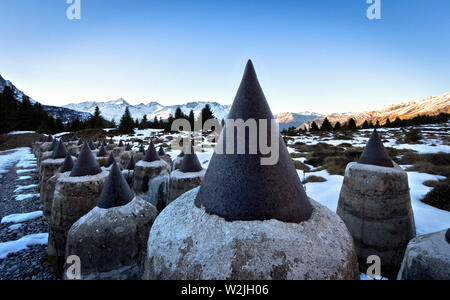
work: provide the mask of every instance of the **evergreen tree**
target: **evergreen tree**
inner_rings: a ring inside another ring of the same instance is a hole
[[[189,122],[191,127],[191,131],[194,131],[195,119],[195,115],[193,110],[191,110],[189,114],[188,119]]]
[[[144,115],[141,122],[140,123],[138,127],[138,128],[142,130],[143,129],[144,129],[148,128],[148,124],[147,117],[148,116]]]
[[[347,129],[353,131],[357,130],[356,121],[352,118],[350,118],[347,124]]]
[[[202,127],[206,121],[215,118],[213,113],[209,104],[206,104],[204,108],[201,111],[202,125],[201,123]]]
[[[385,127],[389,127],[387,128],[391,127],[391,122],[389,118],[386,120]]]
[[[332,125],[331,124],[327,118],[325,118],[320,129],[322,131],[332,131],[333,129]]]
[[[311,124],[311,126],[310,131],[313,132],[319,131],[319,128],[316,122],[314,120]]]
[[[334,127],[334,131],[338,131],[341,130],[342,127],[340,122],[337,122]]]
[[[120,121],[119,128],[119,132],[125,134],[130,134],[134,133],[134,125],[135,125],[130,113],[128,107],[127,107]]]

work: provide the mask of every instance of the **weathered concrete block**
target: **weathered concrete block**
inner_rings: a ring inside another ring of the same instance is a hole
[[[415,224],[410,199],[407,173],[396,164],[391,168],[355,163],[351,163],[347,167],[343,184],[340,195],[337,213],[343,219],[354,239],[361,268],[366,265],[367,258],[372,255],[378,255],[382,262],[382,276],[391,278],[397,274],[408,242],[415,236]]]
[[[154,178],[158,176],[167,175],[169,174],[169,167],[165,161],[161,160],[152,162],[147,162],[142,160],[137,162],[135,167],[133,181],[133,188],[136,194],[138,195],[147,193],[149,190],[149,181]]]
[[[133,151],[123,151],[120,156],[119,165],[120,169],[124,169],[127,165],[132,155],[134,158],[136,163],[144,159],[144,154],[139,152],[137,153],[136,153]]]
[[[60,173],[56,173],[56,174],[49,179],[48,179],[46,183],[40,186],[41,190],[40,198],[43,206],[43,213],[44,217],[48,220],[50,219],[53,200],[56,183],[59,177]]]
[[[188,173],[184,173],[178,170],[173,171],[170,175],[169,190],[168,202],[166,205],[170,204],[172,202],[180,196],[186,192],[200,186],[206,171],[204,168],[201,172]]]
[[[53,201],[49,229],[48,254],[50,258],[57,260],[57,263],[60,267],[61,261],[65,255],[66,239],[67,233],[71,226],[81,217],[94,208],[101,193],[105,182],[109,174],[106,170],[94,176],[75,177],[70,177],[70,172],[61,174],[56,183],[55,191]]]
[[[339,217],[323,206],[313,201],[313,214],[310,220],[298,224],[281,222],[277,220],[262,221],[243,221],[227,222],[222,218],[209,214],[195,206],[194,201],[199,189],[197,188],[184,194],[165,208],[157,218],[151,229],[145,266],[144,279],[213,280],[228,280],[315,279],[359,279],[358,264],[352,238],[345,225]]]
[[[67,241],[66,256],[77,255],[81,261],[81,276],[83,280],[132,280],[141,279],[143,274],[143,261],[146,256],[147,244],[150,229],[157,215],[156,208],[140,198],[136,198],[125,206],[104,209],[96,207],[72,225],[68,233]]]
[[[447,242],[445,237],[446,231],[439,232],[416,237],[410,241],[407,247],[401,268],[397,278],[399,280],[450,280],[450,244]]]

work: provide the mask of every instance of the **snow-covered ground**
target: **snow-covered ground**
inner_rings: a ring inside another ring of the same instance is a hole
[[[34,212],[19,214],[15,214],[3,217],[1,221],[1,224],[8,223],[20,223],[24,222],[44,216],[42,211],[36,211]]]
[[[22,237],[19,240],[0,243],[0,259],[4,259],[11,253],[15,253],[24,250],[28,247],[34,245],[46,245],[48,241],[48,233],[40,233],[38,234],[34,234]]]

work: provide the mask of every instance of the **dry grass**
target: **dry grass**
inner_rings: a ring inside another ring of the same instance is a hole
[[[0,151],[8,150],[21,147],[31,147],[34,142],[40,140],[42,137],[42,135],[35,133],[30,133],[26,134],[12,135],[3,134],[5,135],[0,135]]]
[[[310,168],[301,162],[299,161],[293,160],[293,163],[295,167],[297,170],[301,170],[305,172],[311,171],[310,170]]]
[[[327,180],[325,178],[317,176],[312,175],[308,177],[302,182],[304,184],[316,182],[326,182]]]

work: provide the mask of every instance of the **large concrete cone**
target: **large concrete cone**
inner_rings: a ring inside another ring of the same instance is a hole
[[[252,280],[277,279],[360,279],[353,240],[344,223],[336,214],[308,198],[302,186],[286,147],[276,127],[268,132],[274,154],[280,158],[272,164],[263,164],[262,160],[267,157],[259,146],[254,153],[237,154],[237,152],[222,154],[216,150],[200,187],[183,194],[165,208],[157,218],[150,232],[144,279],[197,279],[201,280],[218,279]],[[227,119],[264,120],[271,124],[276,124],[258,81],[251,61],[249,61],[240,87]],[[225,127],[222,132],[221,141],[232,140]],[[248,134],[240,142],[250,149],[250,138]],[[262,134],[269,128],[257,125],[256,131]]]
[[[340,195],[337,212],[344,221],[353,237],[358,255],[361,271],[365,273],[368,256],[376,255],[381,258],[383,277],[394,278],[398,272],[407,244],[415,235],[415,224],[410,199],[407,173],[395,163],[393,168],[356,163],[350,163],[346,169],[344,181]]]
[[[449,230],[416,237],[412,240],[408,244],[402,265],[399,273],[397,279],[402,280],[450,280],[450,230]]]

